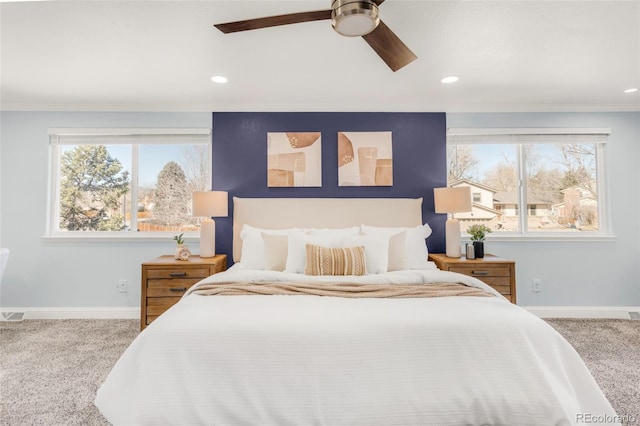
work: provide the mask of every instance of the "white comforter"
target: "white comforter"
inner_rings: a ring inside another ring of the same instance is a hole
[[[126,350],[98,392],[94,403],[113,425],[482,425],[559,425],[580,424],[581,415],[602,416],[603,424],[616,424],[616,414],[574,349],[550,325],[500,297],[455,297],[412,299],[353,299],[311,296],[210,296],[188,295],[144,330]],[[474,278],[436,269],[359,277],[354,281],[371,283],[460,282],[494,291]],[[299,281],[319,278],[293,274],[245,270],[237,264],[228,271],[209,277],[206,282],[237,280],[251,281],[268,280]]]

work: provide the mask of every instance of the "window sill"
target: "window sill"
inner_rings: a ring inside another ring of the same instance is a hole
[[[529,233],[527,234],[516,234],[502,235],[498,236],[494,235],[488,236],[486,239],[487,242],[542,242],[611,242],[617,239],[616,235],[608,234],[595,234],[573,233],[560,235],[556,233]],[[468,237],[463,237],[460,239],[464,242],[472,242]]]
[[[87,235],[54,235],[42,236],[41,239],[46,243],[170,243],[175,244],[173,237],[179,233],[166,233],[155,235],[103,235],[93,234]],[[185,243],[199,242],[199,233],[185,233],[184,237]]]

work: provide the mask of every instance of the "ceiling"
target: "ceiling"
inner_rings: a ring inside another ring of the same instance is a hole
[[[381,18],[419,58],[394,74],[361,38],[347,38],[334,33],[328,20],[223,35],[212,24],[272,15],[329,8],[329,0],[273,1],[53,1],[0,3],[1,34],[0,103],[2,110],[123,111],[592,111],[640,111],[640,93],[624,93],[625,89],[640,87],[640,1],[422,1],[386,0],[380,7]],[[450,74],[461,77],[457,83],[445,85],[439,81]],[[212,75],[225,75],[230,81],[226,84],[212,83]]]

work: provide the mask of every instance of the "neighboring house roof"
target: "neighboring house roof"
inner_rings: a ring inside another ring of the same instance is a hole
[[[497,190],[488,186],[481,184],[477,182],[465,179],[461,179],[463,180],[458,180],[450,184],[450,186],[454,187],[455,186],[459,186],[464,183],[465,184],[483,189],[490,192],[494,193],[498,192]]]
[[[590,206],[596,206],[597,204],[597,199],[595,198],[587,197],[583,197],[578,200],[579,201],[578,205],[581,207]],[[560,202],[562,203],[558,203],[551,205],[552,209],[555,209],[566,208],[566,203],[564,202]]]
[[[475,201],[472,206],[475,208],[489,212],[498,215],[502,214],[502,212],[486,206],[479,203],[475,203]]]
[[[494,204],[518,204],[518,197],[516,192],[510,191],[508,192],[498,192],[494,194]],[[542,200],[536,197],[531,194],[527,194],[527,204],[530,205],[534,204],[539,205],[552,205],[549,201]]]

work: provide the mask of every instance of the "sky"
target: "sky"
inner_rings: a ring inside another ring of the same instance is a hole
[[[489,171],[499,164],[504,164],[517,165],[517,154],[515,145],[509,144],[472,144],[473,154],[478,161],[473,171],[474,179],[481,182]],[[551,170],[556,169],[562,171],[567,170],[559,144],[534,144],[529,155],[535,155],[532,159],[534,164],[536,164],[545,170]],[[592,173],[595,173],[595,163],[592,164]],[[534,174],[537,170],[527,171]],[[591,159],[594,162],[595,158]]]
[[[478,163],[475,167],[474,174],[478,180],[482,181],[487,172],[489,171],[499,164],[508,163],[515,165],[516,163],[516,151],[514,145],[500,144],[477,144],[472,146],[474,155],[478,161]]]

